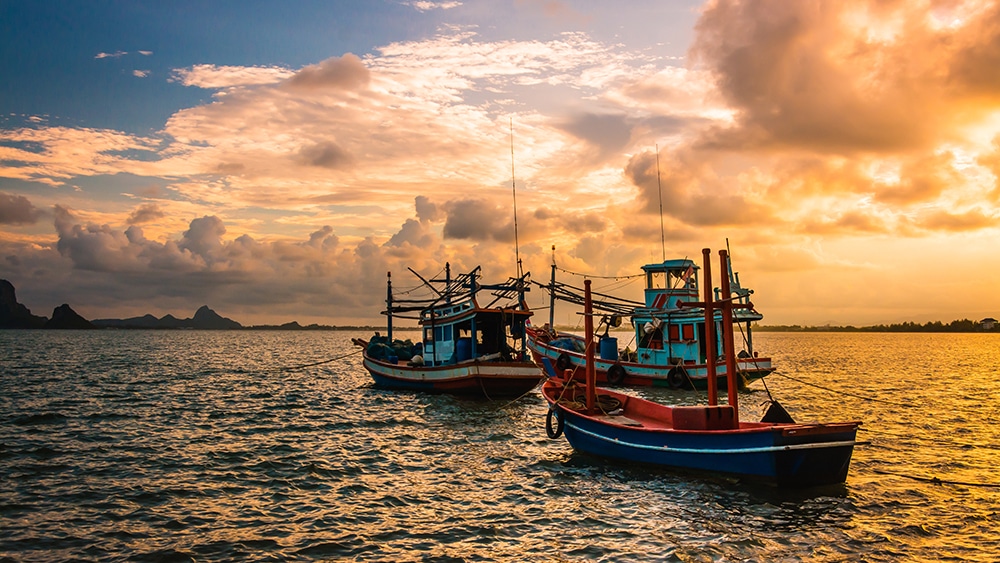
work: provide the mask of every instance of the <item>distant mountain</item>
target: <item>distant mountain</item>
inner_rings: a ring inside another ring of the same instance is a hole
[[[52,318],[46,322],[43,328],[48,329],[95,329],[97,327],[74,311],[68,304],[64,304],[54,309]]]
[[[102,328],[142,329],[186,329],[221,330],[242,329],[243,327],[240,323],[221,316],[216,313],[207,306],[202,306],[196,312],[193,318],[185,319],[178,319],[172,315],[168,314],[158,319],[150,314],[139,317],[123,319],[100,319],[92,321],[95,326]]]
[[[43,328],[48,320],[47,317],[32,315],[28,308],[17,302],[14,287],[9,281],[0,279],[0,328],[15,329],[38,328]]]

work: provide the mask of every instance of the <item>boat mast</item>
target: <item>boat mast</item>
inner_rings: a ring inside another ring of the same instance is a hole
[[[728,254],[727,250],[719,250],[720,268],[721,299],[719,303],[722,313],[723,348],[725,355],[727,379],[727,385],[728,403],[734,408],[734,419],[738,425],[739,418],[737,390],[737,376],[735,356],[735,341],[733,323],[733,303],[731,297],[730,276]]]
[[[554,324],[554,313],[556,274],[555,245],[552,245],[552,260],[551,271],[550,294],[549,328],[555,331]]]
[[[387,337],[391,343],[392,341],[392,321],[393,317],[392,312],[392,300],[391,277],[391,270],[387,274],[387,292],[386,296],[387,310],[386,312],[387,316]]]

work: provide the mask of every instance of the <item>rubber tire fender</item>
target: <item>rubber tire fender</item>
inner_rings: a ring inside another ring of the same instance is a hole
[[[686,371],[683,366],[677,365],[672,368],[668,373],[667,380],[669,387],[673,389],[680,389],[688,387],[688,379]]]
[[[623,384],[627,373],[623,366],[619,363],[615,363],[607,369],[607,380],[609,384],[619,386]]]
[[[562,414],[557,412],[554,406],[548,409],[546,419],[546,434],[551,439],[556,439],[562,435],[564,428],[564,422]],[[552,424],[553,418],[557,421],[554,429]]]
[[[558,371],[558,375],[562,376],[563,371],[573,368],[573,364],[571,358],[566,352],[561,352],[555,361],[555,366]]]

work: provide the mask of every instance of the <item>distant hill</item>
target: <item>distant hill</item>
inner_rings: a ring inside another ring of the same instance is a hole
[[[6,280],[0,280],[0,328],[15,329],[43,328],[48,320],[46,317],[33,315],[28,308],[17,302],[14,285]]]
[[[231,330],[244,328],[239,322],[220,316],[207,306],[202,306],[196,312],[193,318],[179,319],[169,314],[158,319],[150,314],[139,317],[123,319],[98,319],[91,322],[100,328],[139,329],[187,329],[210,330]]]
[[[66,303],[55,308],[51,319],[43,316],[32,315],[28,308],[17,302],[14,285],[8,281],[0,278],[0,329],[91,329],[95,328],[132,329],[185,329],[208,330],[294,330],[298,331],[321,330],[378,330],[380,327],[362,326],[333,326],[312,324],[303,326],[294,320],[280,325],[262,325],[245,327],[237,321],[221,316],[206,305],[199,308],[192,318],[179,319],[170,314],[157,318],[151,314],[123,319],[100,319],[89,321],[78,314]],[[408,330],[406,326],[399,330]]]

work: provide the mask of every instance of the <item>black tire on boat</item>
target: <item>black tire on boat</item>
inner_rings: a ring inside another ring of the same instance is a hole
[[[560,413],[555,412],[554,406],[547,411],[546,422],[546,434],[551,439],[555,439],[562,435],[564,427],[564,420]],[[556,421],[556,426],[553,428],[552,422],[554,417]]]
[[[618,386],[623,384],[625,377],[627,374],[623,366],[618,363],[616,363],[609,367],[607,374],[607,379],[610,384]]]
[[[558,375],[561,376],[563,371],[568,369],[572,369],[573,365],[570,356],[564,352],[560,353],[556,360],[555,365],[559,373]]]
[[[683,366],[678,365],[674,367],[668,372],[667,379],[668,385],[673,389],[681,389],[688,386],[688,379],[686,371]]]

